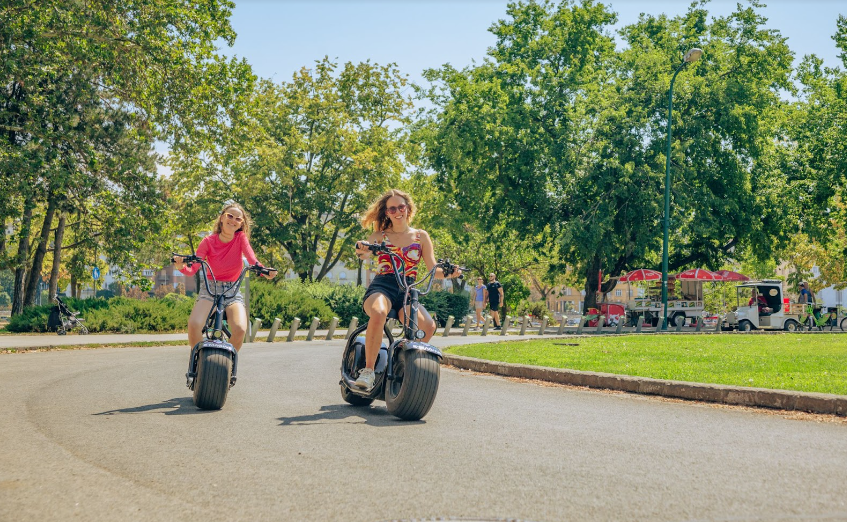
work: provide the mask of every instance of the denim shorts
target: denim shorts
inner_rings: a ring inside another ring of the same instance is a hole
[[[236,282],[215,282],[214,287],[210,281],[209,287],[219,294],[226,292],[228,293],[227,297],[224,300],[224,308],[228,307],[232,304],[237,302],[244,305],[244,300],[243,296],[239,290],[234,296],[230,297],[231,291],[230,291],[236,284]],[[204,299],[214,303],[214,297],[207,291],[205,283],[201,282],[199,295],[197,296],[201,299]]]

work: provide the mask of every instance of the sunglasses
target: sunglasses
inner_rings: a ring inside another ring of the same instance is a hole
[[[401,212],[405,212],[407,209],[407,205],[403,204],[396,206],[387,207],[386,210],[388,214],[393,215],[397,213],[398,211]]]
[[[228,219],[233,220],[238,223],[241,223],[245,220],[241,217],[237,217],[232,214],[227,212],[225,215]]]

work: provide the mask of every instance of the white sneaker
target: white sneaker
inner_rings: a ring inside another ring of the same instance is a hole
[[[358,388],[366,390],[373,388],[375,380],[375,374],[373,369],[365,368],[360,371],[357,379],[354,384]]]

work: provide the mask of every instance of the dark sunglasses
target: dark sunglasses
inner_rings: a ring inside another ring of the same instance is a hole
[[[400,204],[402,205],[387,207],[386,209],[387,213],[392,215],[396,214],[399,210],[399,212],[405,212],[408,206],[404,204]]]

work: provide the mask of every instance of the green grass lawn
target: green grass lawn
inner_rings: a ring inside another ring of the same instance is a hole
[[[538,366],[600,372],[660,379],[847,395],[847,334],[727,335],[627,335],[519,341],[450,347],[449,353],[489,360]]]

